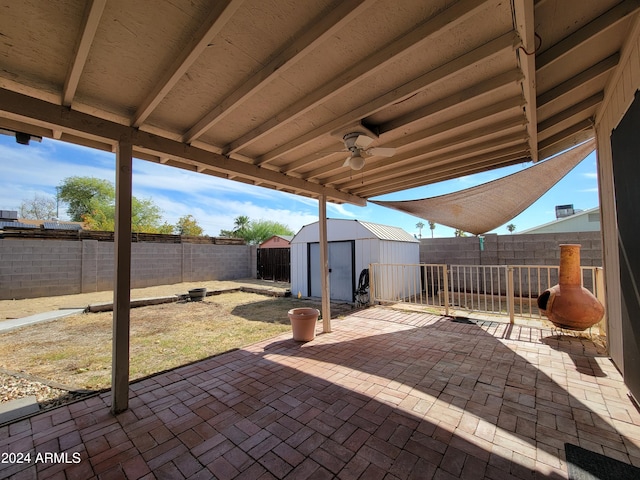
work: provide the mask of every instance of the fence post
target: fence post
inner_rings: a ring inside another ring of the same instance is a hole
[[[509,316],[510,323],[514,325],[515,309],[514,280],[514,266],[507,266],[507,297]]]
[[[598,323],[599,331],[600,335],[607,335],[607,319],[606,300],[605,289],[604,276],[602,267],[594,267],[594,286],[595,294],[596,298],[600,301],[605,308],[605,312],[602,320]]]
[[[443,280],[444,296],[445,316],[449,316],[449,292],[448,277],[448,273],[447,264],[443,265]]]

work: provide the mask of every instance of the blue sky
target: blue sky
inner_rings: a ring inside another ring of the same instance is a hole
[[[162,209],[165,220],[173,224],[183,215],[192,214],[208,235],[218,235],[221,229],[232,229],[234,217],[246,215],[253,220],[266,219],[278,221],[287,225],[295,232],[305,225],[318,220],[318,202],[312,199],[174,168],[134,158],[133,193],[137,198],[150,198]],[[115,154],[86,148],[45,138],[41,143],[33,142],[28,146],[17,144],[12,136],[0,135],[0,210],[17,210],[23,200],[33,198],[35,194],[55,196],[55,187],[69,176],[89,176],[106,179],[115,183]],[[592,153],[541,198],[524,212],[509,222],[516,224],[516,232],[555,220],[555,205],[573,204],[576,209],[588,209],[598,206],[596,155]],[[440,195],[468,188],[522,170],[532,164],[522,164],[464,177],[376,198],[380,200],[408,200]],[[412,234],[418,234],[417,224],[422,219],[369,203],[366,207],[328,204],[327,209],[329,218],[356,219],[400,227]],[[434,232],[434,237],[452,237],[454,230],[438,224]],[[504,224],[492,232],[500,234],[509,234]],[[429,237],[431,233],[427,225],[422,231],[423,237]],[[69,219],[62,207],[59,219]]]

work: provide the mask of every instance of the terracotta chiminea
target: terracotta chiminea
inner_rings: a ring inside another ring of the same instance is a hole
[[[559,283],[543,292],[537,299],[538,306],[542,313],[557,327],[572,330],[584,330],[598,323],[604,315],[604,307],[596,297],[581,285],[580,254],[580,245],[560,245],[561,253],[559,272]]]

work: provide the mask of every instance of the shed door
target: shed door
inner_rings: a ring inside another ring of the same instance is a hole
[[[336,300],[353,301],[353,293],[355,289],[354,266],[354,241],[343,241],[339,242],[328,242],[328,249],[329,276],[330,288],[330,300]],[[319,243],[309,243],[309,264],[308,268],[309,276],[309,296],[318,297],[322,295],[321,283],[320,260],[320,247]]]

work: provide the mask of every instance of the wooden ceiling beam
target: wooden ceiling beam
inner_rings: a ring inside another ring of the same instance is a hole
[[[440,165],[436,166],[432,169],[424,170],[420,175],[412,174],[402,175],[354,189],[361,196],[368,198],[399,190],[398,186],[401,186],[403,190],[440,181],[451,172],[457,172],[464,171],[466,174],[479,166],[485,169],[496,163],[500,164],[506,160],[509,161],[516,159],[531,160],[526,155],[526,146],[522,144],[480,155],[468,154],[466,158],[453,159],[445,165]],[[449,178],[456,178],[456,174]]]
[[[8,90],[0,88],[0,113],[17,117],[18,121],[45,126],[53,130],[60,130],[74,135],[105,140],[113,145],[124,139],[131,142],[138,151],[150,153],[159,158],[183,159],[198,166],[272,184],[307,192],[314,195],[324,195],[333,200],[365,206],[366,201],[359,197],[298,178],[285,175],[276,171],[260,168],[252,164],[235,160],[219,154],[198,148],[128,126],[110,121]]]
[[[414,163],[420,163],[421,159],[444,149],[456,146],[462,146],[471,142],[478,143],[483,138],[500,134],[505,135],[508,131],[522,127],[526,123],[524,117],[520,112],[517,117],[491,124],[486,123],[473,131],[469,131],[426,145],[422,144],[419,148],[396,155],[391,160],[379,157],[367,157],[365,167],[368,173],[368,179],[372,175],[383,176],[387,174],[391,161],[394,168],[405,167]],[[334,161],[313,170],[302,176],[305,180],[321,179],[321,183],[329,185],[341,185],[341,188],[348,188],[356,184],[351,170],[343,167],[344,157],[338,161]],[[342,171],[328,178],[322,176],[337,171]],[[421,140],[431,137],[424,135]],[[411,145],[418,142],[412,142],[403,146]]]
[[[71,106],[83,71],[101,18],[106,4],[106,0],[91,0],[86,3],[81,31],[74,49],[74,55],[68,70],[62,94],[62,105],[69,107]]]
[[[595,137],[594,122],[593,118],[588,118],[572,125],[559,133],[539,142],[538,147],[541,159],[545,159],[550,157],[565,150],[573,147],[591,138]]]
[[[376,74],[392,61],[422,45],[430,38],[445,29],[452,28],[457,24],[473,15],[476,10],[484,7],[484,0],[463,0],[457,2],[440,14],[435,17],[428,19],[406,34],[395,40],[326,83],[322,88],[308,94],[267,121],[229,144],[226,148],[226,152],[235,152],[258,140],[277,128],[281,128],[327,100],[334,98],[358,82]]]
[[[400,117],[394,119],[379,125],[377,129],[380,135],[406,126],[412,123],[429,117],[436,114],[440,114],[452,109],[459,109],[467,102],[480,99],[485,96],[508,87],[510,85],[519,82],[524,78],[520,69],[514,69],[478,83],[462,91],[436,101]]]
[[[201,136],[223,119],[250,96],[256,93],[282,72],[292,66],[310,52],[364,12],[372,4],[374,0],[346,0],[341,2],[328,13],[324,12],[308,26],[303,27],[297,38],[287,43],[286,47],[277,54],[261,69],[244,82],[232,93],[210,111],[192,127],[191,127],[182,140],[189,144]],[[224,153],[231,153],[230,149]]]
[[[497,114],[503,114],[506,110],[522,108],[523,98],[513,98],[505,100],[456,118],[447,122],[442,122],[431,128],[419,131],[404,137],[400,140],[388,143],[386,147],[397,148],[406,148],[417,143],[424,143],[424,139],[437,136],[449,130],[454,131],[474,122],[482,121],[484,125],[481,131],[487,131],[492,128],[506,128],[502,124],[494,125],[488,123],[488,119]],[[310,164],[323,162],[329,155],[323,155],[311,160],[307,157],[287,164],[279,169],[284,173],[291,173]],[[340,162],[332,162],[304,175],[307,179],[319,177],[324,174],[342,167],[344,159]],[[431,111],[433,115],[441,113],[449,109],[450,96],[445,103],[437,102],[433,103]],[[515,71],[506,77],[515,79]],[[472,88],[470,90],[481,91],[480,95],[484,94],[484,90]],[[492,82],[496,77],[490,83],[505,85],[501,82]],[[436,111],[436,105],[443,108]],[[344,155],[346,159],[347,152],[345,150]]]
[[[482,122],[490,128],[489,119],[495,115],[502,114],[511,109],[520,111],[524,101],[522,97],[516,97],[511,99],[507,99],[445,122],[441,122],[430,128],[419,131],[388,144],[386,146],[394,148],[405,148],[413,144],[422,143],[427,139],[439,136],[445,133],[449,133],[461,128],[478,122]],[[304,176],[307,179],[315,178],[341,167],[341,162],[336,162],[308,173]],[[402,158],[410,159],[412,151],[398,156],[394,156],[394,163],[402,165]],[[349,176],[348,171],[342,175],[345,177]],[[515,120],[506,120],[511,123]],[[375,161],[374,165],[380,163]],[[370,164],[366,166],[370,169]]]
[[[565,95],[571,94],[571,92],[583,85],[598,78],[603,75],[608,73],[615,68],[618,64],[620,57],[619,53],[616,53],[601,61],[571,78],[545,92],[537,97],[537,103],[538,107],[542,107],[556,100]]]
[[[535,61],[536,39],[534,35],[534,7],[533,0],[513,0],[514,19],[515,27],[522,41],[522,45],[517,50],[517,54],[520,67],[524,75],[524,79],[522,83],[522,88],[525,101],[524,113],[527,119],[527,124],[528,140],[531,157],[534,162],[538,161],[537,142],[537,118],[536,95],[536,82]]]
[[[538,126],[538,130],[540,134],[567,120],[580,115],[601,103],[604,99],[604,92],[599,92],[579,102],[559,113],[541,122]]]
[[[409,173],[418,172],[424,168],[425,164],[434,165],[445,163],[455,156],[475,149],[478,154],[516,143],[527,142],[527,133],[522,127],[525,123],[524,115],[519,117],[492,125],[484,126],[472,132],[466,132],[460,135],[446,139],[434,144],[420,148],[391,159],[381,159],[374,162],[365,163],[367,174],[367,180],[372,181],[385,178],[389,175],[389,169],[402,169],[402,173]],[[343,188],[350,188],[357,185],[351,181],[341,182],[339,177],[324,178],[322,183]],[[508,130],[519,129],[508,134]]]
[[[623,0],[623,1],[579,29],[553,46],[536,56],[536,67],[538,76],[547,67],[564,59],[578,48],[582,44],[587,41],[596,37],[605,31],[615,26],[626,18],[640,9],[640,0]]]
[[[408,175],[420,175],[424,172],[439,167],[445,168],[454,160],[480,155],[502,149],[512,147],[516,147],[522,149],[527,139],[525,130],[496,138],[471,145],[463,146],[454,150],[437,154],[430,152],[414,157],[414,161],[406,165],[402,169],[398,169],[398,176],[406,177]],[[340,185],[340,188],[358,188],[358,185],[365,185],[379,181],[383,182],[389,179],[393,182],[393,174],[388,173],[390,169],[393,170],[394,163],[386,165],[387,169],[381,168],[377,168],[377,173],[371,172],[365,168],[365,176],[363,181],[356,182],[350,181],[346,183],[335,182],[333,183],[329,180],[322,183],[335,186]]]
[[[337,129],[351,125],[368,116],[388,106],[410,97],[436,83],[444,81],[449,78],[473,67],[508,50],[512,50],[519,41],[515,32],[509,32],[424,74],[368,102],[305,134],[299,136],[295,139],[263,155],[256,160],[256,164],[261,165],[269,162],[289,152],[306,145],[322,135],[328,134]]]
[[[244,0],[223,0],[215,3],[209,15],[202,24],[189,43],[183,50],[181,55],[175,59],[171,66],[165,70],[164,74],[138,108],[131,122],[134,127],[141,126],[170,91],[199,57],[213,39],[234,15]]]
[[[461,177],[480,173],[506,167],[520,164],[531,161],[530,157],[526,157],[526,153],[523,149],[522,153],[517,153],[503,157],[491,159],[476,163],[471,166],[466,165],[459,167],[432,174],[428,176],[422,177],[411,184],[410,188],[414,188],[432,184],[448,180],[456,179]]]

